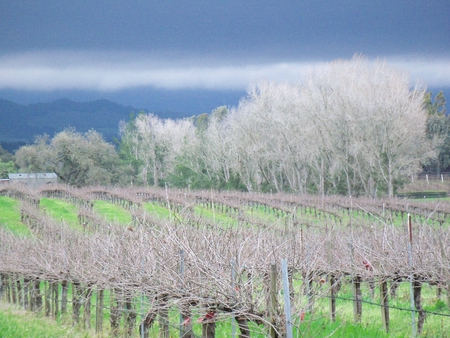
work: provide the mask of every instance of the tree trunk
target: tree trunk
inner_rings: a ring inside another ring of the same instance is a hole
[[[133,308],[132,305],[132,296],[128,296],[126,302],[125,301],[126,317],[126,336],[128,337],[132,337],[135,324],[136,320],[136,313]]]
[[[251,337],[250,330],[248,326],[248,321],[243,317],[236,317],[236,320],[239,327],[241,334],[240,332],[239,338],[249,338]]]
[[[215,322],[213,318],[212,320],[202,324],[202,338],[215,338]]]
[[[85,293],[84,300],[84,328],[86,329],[90,329],[91,327],[91,297],[92,295],[91,288],[89,287],[85,289],[84,295]]]

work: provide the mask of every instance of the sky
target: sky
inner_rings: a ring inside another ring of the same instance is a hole
[[[275,1],[253,0],[202,0],[192,1],[170,0],[161,1],[143,0],[126,1],[110,0],[49,1],[45,0],[0,0],[0,97],[24,104],[48,101],[64,97],[78,101],[108,99],[122,104],[152,111],[173,111],[197,114],[208,112],[221,105],[235,106],[251,84],[260,80],[289,81],[301,81],[302,74],[315,65],[341,58],[349,59],[356,54],[364,56],[371,60],[381,59],[410,73],[412,83],[419,81],[435,92],[441,89],[450,97],[450,0],[377,0],[279,0]]]

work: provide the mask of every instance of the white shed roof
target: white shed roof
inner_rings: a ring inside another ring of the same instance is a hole
[[[8,174],[9,179],[13,179],[28,178],[26,179],[33,178],[38,179],[53,178],[57,178],[57,175],[54,173],[10,173],[12,174]]]

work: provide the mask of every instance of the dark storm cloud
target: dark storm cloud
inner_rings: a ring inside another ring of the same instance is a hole
[[[240,54],[253,58],[274,59],[308,57],[322,58],[349,57],[355,53],[361,53],[372,56],[415,53],[438,54],[447,53],[450,47],[449,2],[445,0],[421,1],[364,1],[358,0],[332,1],[179,1],[18,1],[3,0],[0,6],[0,47],[2,52],[55,49],[159,51],[169,51],[180,57],[184,54],[207,54],[225,57],[222,53]]]
[[[242,90],[259,79],[296,81],[312,65],[337,58],[350,58],[356,53],[361,53],[370,59],[381,58],[411,73],[411,81],[420,80],[427,85],[450,86],[450,39],[449,14],[450,2],[446,0],[418,1],[366,1],[358,0],[336,1],[235,1],[174,1],[19,1],[2,0],[0,4],[0,89],[51,91],[58,90],[115,91],[147,87],[169,89]]]

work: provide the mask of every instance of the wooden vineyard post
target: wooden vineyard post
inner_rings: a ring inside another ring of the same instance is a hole
[[[190,320],[191,316],[189,305],[190,304],[186,304],[181,306],[180,313],[180,324],[179,326],[180,338],[185,338],[192,337],[193,334],[192,329],[192,324]],[[184,279],[185,259],[185,255],[184,250],[180,250],[180,266],[179,270],[180,276],[180,293],[183,294],[184,290]]]
[[[278,337],[276,326],[277,304],[277,271],[276,264],[272,263],[270,266],[270,273],[269,296],[269,315],[271,324],[269,330],[269,336],[272,338]]]
[[[67,300],[68,292],[68,283],[67,281],[63,281],[61,284],[62,288],[61,293],[61,313],[63,314],[67,312],[67,304],[68,298]]]
[[[448,284],[446,288],[447,300],[447,306],[450,307],[450,284],[449,285]]]
[[[23,306],[26,310],[30,309],[30,303],[29,298],[30,300],[30,294],[31,280],[27,278],[24,278],[23,281]],[[1,298],[1,280],[0,282],[0,300]]]
[[[330,276],[330,296],[329,300],[330,310],[330,320],[334,322],[336,319],[336,297],[335,287],[336,279],[334,275],[332,273]]]
[[[380,298],[381,304],[382,320],[383,326],[386,332],[389,332],[389,310],[388,291],[388,287],[387,283],[385,279],[382,279],[380,285]]]
[[[3,300],[4,292],[4,275],[2,274],[0,274],[0,300]]]
[[[100,289],[97,289],[96,306],[96,314],[95,331],[97,335],[101,333],[102,332],[103,316],[103,309],[104,295],[104,291]]]
[[[45,301],[44,305],[45,311],[45,316],[49,317],[51,312],[51,291],[52,291],[50,282],[45,282]]]
[[[119,291],[120,290],[114,289],[110,291],[110,318],[111,336],[116,337],[119,335],[120,313],[120,303],[121,305]]]
[[[39,279],[35,279],[34,284],[33,283],[32,288],[31,307],[32,311],[38,312],[39,311],[42,309],[42,296],[40,290],[40,283]]]
[[[73,325],[75,325],[79,323],[80,315],[81,301],[80,297],[81,285],[78,283],[74,282],[72,285],[72,302],[73,312],[72,317],[73,321]]]
[[[24,286],[23,279],[18,277],[16,280],[17,290],[18,297],[17,295],[18,304],[22,305],[25,310],[25,299]]]
[[[290,301],[289,282],[288,274],[287,261],[286,259],[282,259],[282,270],[283,286],[284,296],[285,308],[286,334],[286,338],[293,338],[292,326],[291,309]]]
[[[408,218],[407,216],[408,221],[407,225],[408,229],[408,235],[409,239],[408,244],[409,266],[410,270],[411,268],[410,275],[410,300],[412,323],[411,321],[412,329],[412,337],[416,337],[415,316],[415,312],[414,291],[413,285],[414,283],[414,279],[412,269],[413,264],[412,259],[412,229],[411,216],[408,212]]]
[[[361,322],[362,314],[362,302],[361,281],[361,277],[357,275],[353,279],[352,285],[353,301],[353,307],[354,321],[355,323],[359,323]]]
[[[11,302],[10,293],[10,280],[9,275],[4,275],[3,279],[4,297],[7,302]]]
[[[234,259],[232,259],[230,263],[231,263],[231,284],[233,297],[232,301],[235,302],[236,300],[236,264]],[[232,319],[232,330],[231,334],[232,338],[235,338],[236,336],[236,323],[237,319]]]
[[[52,318],[55,319],[57,318],[58,312],[59,300],[59,296],[58,283],[56,282],[52,283],[51,284],[51,295],[52,295],[51,299],[52,305]]]
[[[126,321],[125,319],[126,325],[126,337],[132,337],[135,324],[137,315],[136,311],[133,309],[132,300],[132,296],[131,294],[126,296],[125,306],[126,312]]]
[[[11,274],[13,275],[10,275],[10,281],[11,299],[11,303],[15,303],[14,304],[18,303],[18,298],[17,287],[16,278],[15,274]]]

